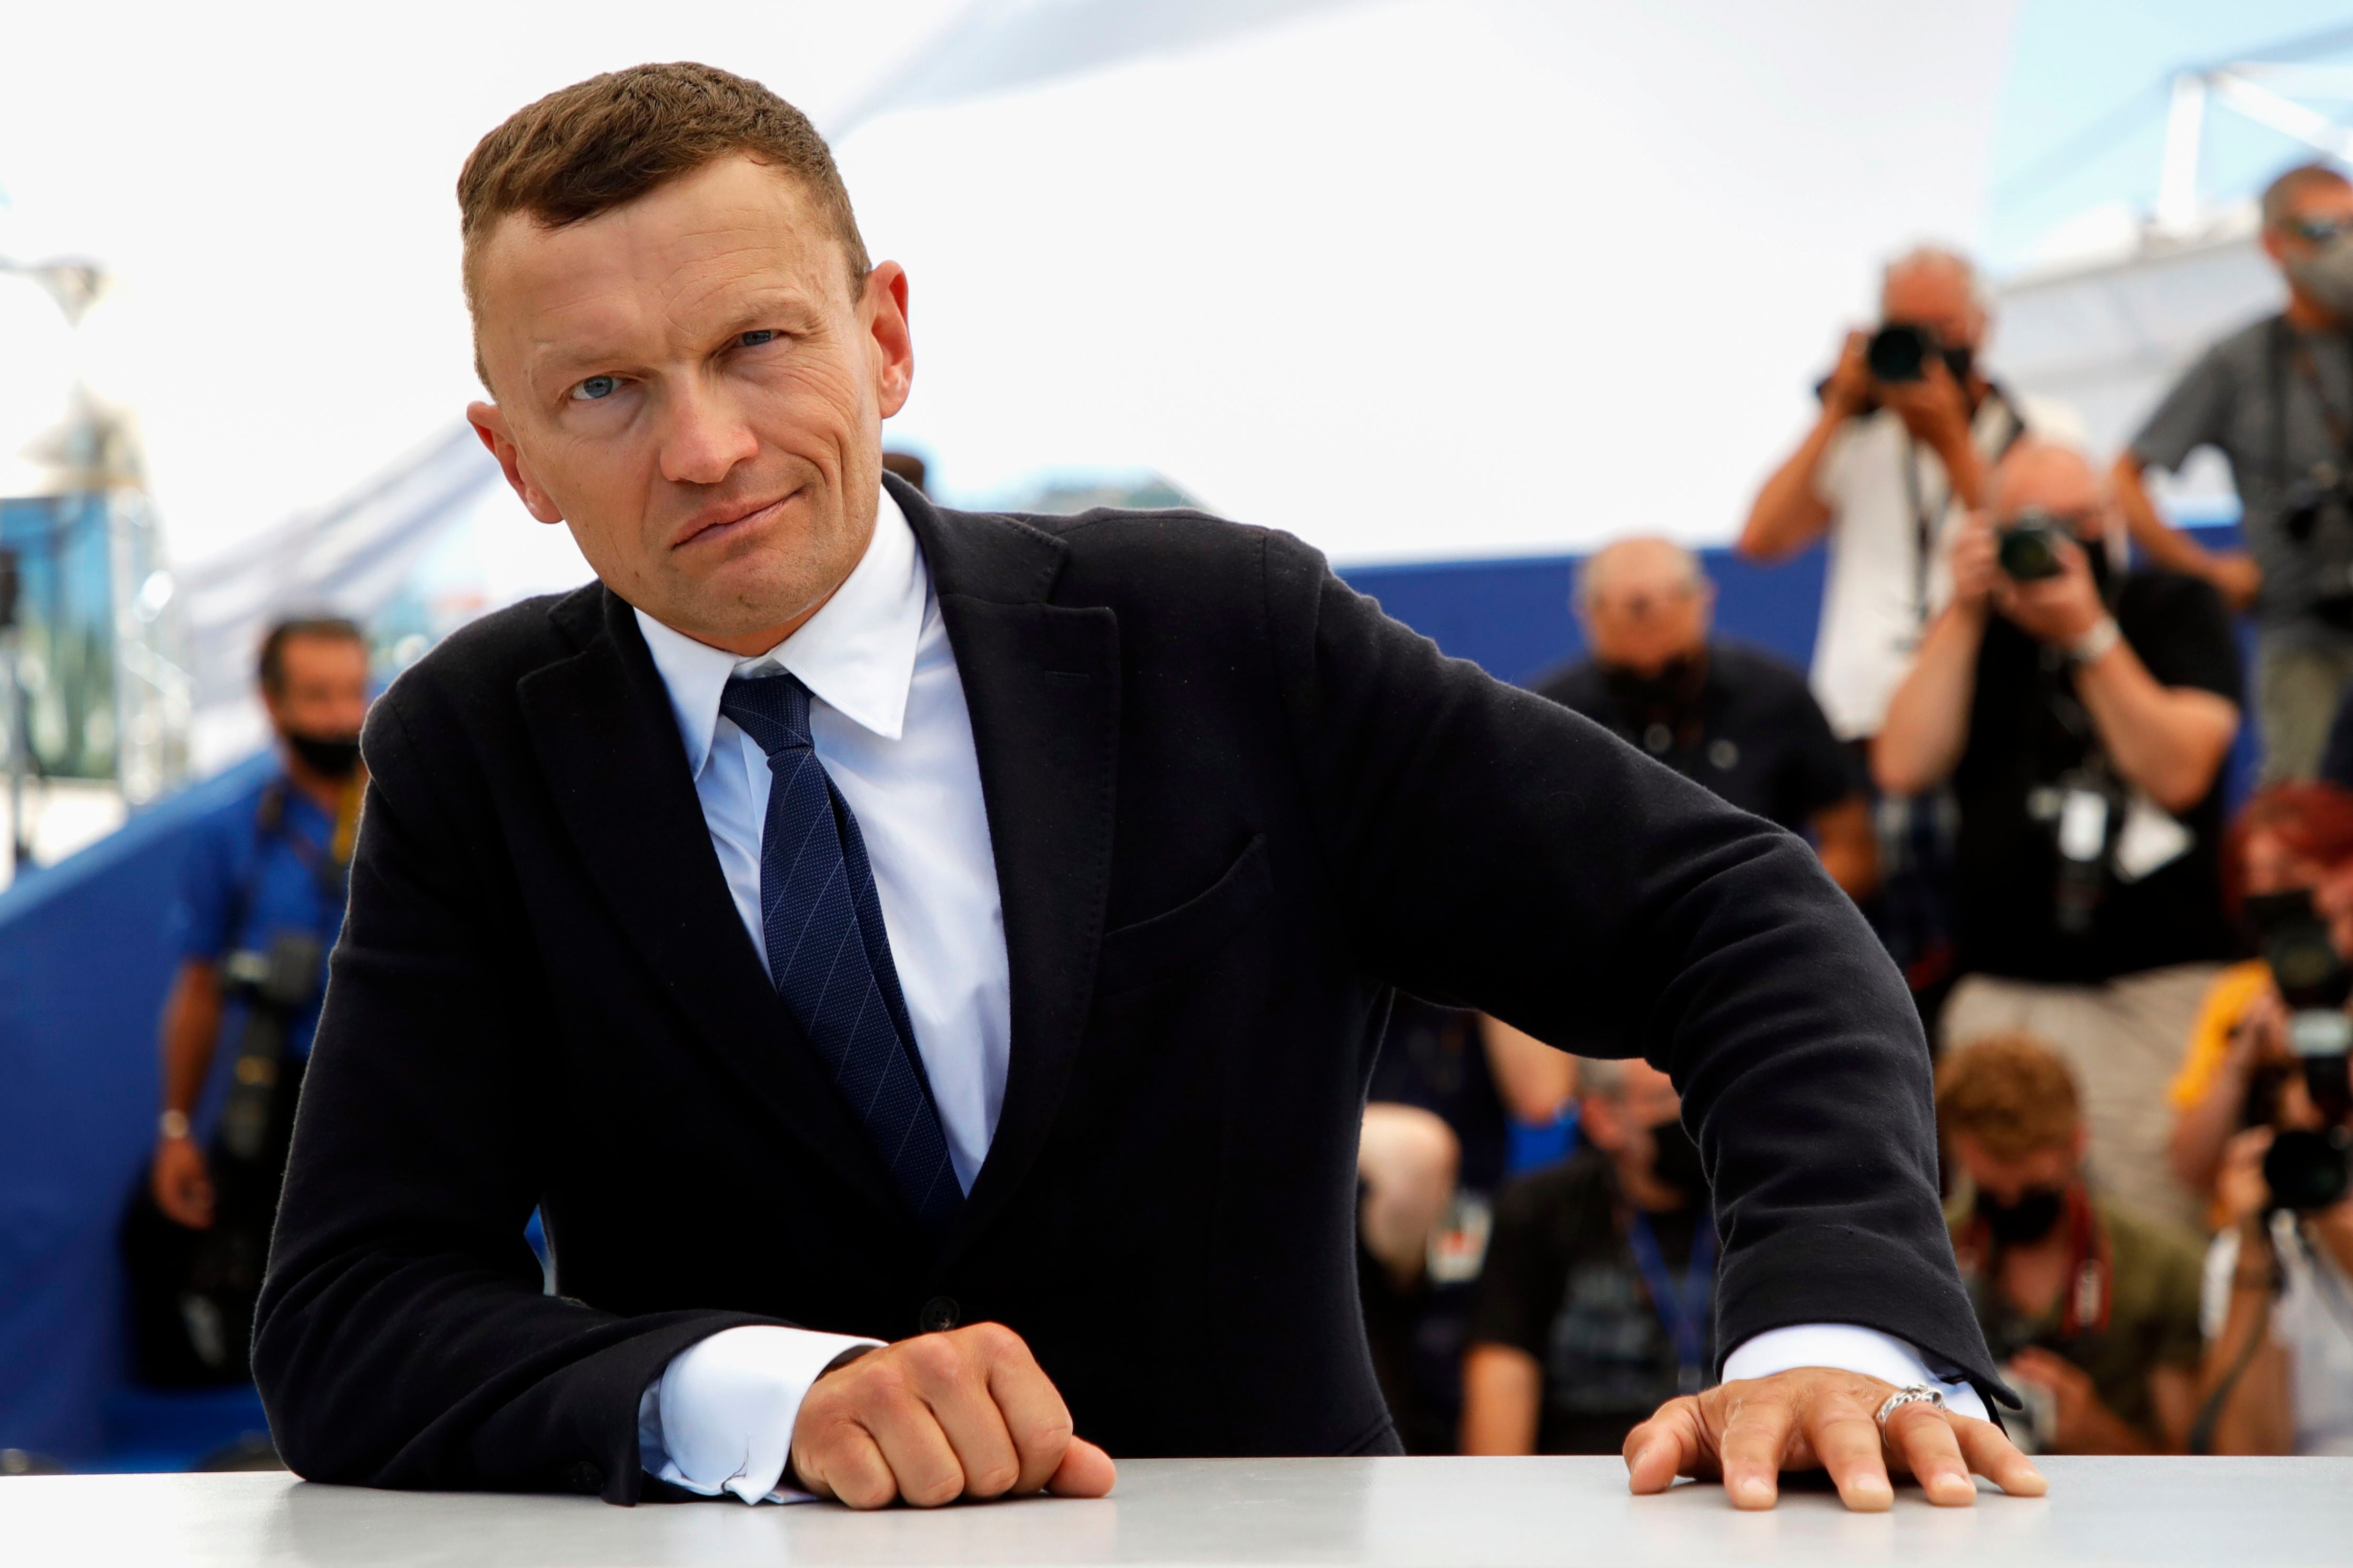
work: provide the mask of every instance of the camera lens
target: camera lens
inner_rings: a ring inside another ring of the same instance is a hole
[[[2328,1208],[2342,1201],[2353,1187],[2353,1137],[2341,1126],[2327,1131],[2291,1131],[2279,1133],[2266,1152],[2262,1167],[2274,1206],[2305,1214]]]
[[[1883,326],[1871,338],[1866,349],[1866,362],[1874,378],[1882,382],[1903,383],[1922,380],[1926,360],[1934,348],[1926,333],[1918,327],[1899,323]]]

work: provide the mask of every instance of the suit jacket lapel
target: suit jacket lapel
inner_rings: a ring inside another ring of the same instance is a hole
[[[1061,607],[1045,602],[1068,548],[1059,539],[1008,518],[939,512],[911,489],[888,480],[922,542],[970,712],[1005,924],[1010,974],[1011,1042],[1009,1072],[998,1127],[965,1210],[939,1260],[944,1267],[987,1227],[1030,1170],[1050,1130],[1080,1050],[1103,921],[1112,852],[1120,679],[1117,621],[1111,609]]]
[[[563,820],[621,927],[706,1044],[775,1115],[885,1211],[912,1226],[870,1142],[844,1105],[821,1060],[767,980],[721,875],[662,684],[628,605],[598,584],[560,601],[551,613],[581,651],[573,658],[535,670],[518,684],[518,694],[539,759]]]

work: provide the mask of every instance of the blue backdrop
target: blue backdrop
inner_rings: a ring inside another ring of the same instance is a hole
[[[0,1446],[36,1449],[79,1466],[160,1464],[225,1440],[253,1421],[250,1399],[143,1399],[126,1391],[116,1225],[151,1149],[158,1092],[156,1021],[174,963],[164,931],[186,831],[195,819],[258,784],[269,760],[259,757],[144,812],[103,843],[0,892]],[[1567,606],[1575,557],[1357,568],[1344,574],[1400,619],[1505,680],[1520,681],[1579,650],[1581,640]],[[1823,567],[1820,552],[1761,570],[1718,551],[1705,555],[1719,589],[1719,629],[1804,664],[1810,658]],[[2253,742],[2242,734],[2236,776],[2242,781]]]

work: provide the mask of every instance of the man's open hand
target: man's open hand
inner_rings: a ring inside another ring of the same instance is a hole
[[[1679,1475],[1721,1479],[1736,1507],[1767,1509],[1776,1501],[1780,1471],[1819,1468],[1828,1472],[1848,1508],[1860,1511],[1883,1511],[1892,1506],[1891,1468],[1916,1478],[1931,1503],[1968,1506],[1977,1497],[1971,1472],[1986,1475],[2011,1495],[2042,1496],[2045,1479],[1995,1426],[1921,1402],[1901,1405],[1892,1414],[1883,1437],[1873,1417],[1894,1386],[1862,1374],[1825,1368],[1799,1368],[1762,1379],[1736,1382],[1671,1401],[1629,1436],[1623,1451],[1635,1494],[1663,1492]]]
[[[793,1435],[788,1478],[807,1490],[863,1510],[902,1500],[921,1507],[1049,1490],[1061,1496],[1099,1497],[1112,1490],[1116,1470],[1105,1451],[1076,1436],[1065,1404],[1019,1337],[1002,1324],[981,1323],[949,1331],[928,1333],[869,1352],[820,1376],[801,1404]]]

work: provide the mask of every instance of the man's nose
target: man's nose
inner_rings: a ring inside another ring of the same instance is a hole
[[[673,483],[709,486],[723,481],[735,467],[757,455],[759,443],[755,435],[736,411],[712,389],[690,383],[666,400],[665,414],[659,427],[661,477]]]

